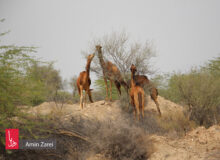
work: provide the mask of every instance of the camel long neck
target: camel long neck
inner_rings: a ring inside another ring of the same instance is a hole
[[[91,60],[88,60],[87,63],[86,67],[86,71],[89,76],[90,73],[90,68]]]
[[[131,87],[135,87],[136,86],[134,80],[134,76],[135,76],[134,72],[131,72]]]
[[[100,63],[101,66],[104,71],[105,68],[105,64],[102,52],[100,49],[98,52],[98,56]]]

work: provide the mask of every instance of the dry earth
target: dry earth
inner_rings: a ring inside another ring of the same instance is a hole
[[[187,133],[186,136],[179,138],[174,138],[163,136],[156,135],[154,134],[149,136],[154,140],[155,152],[151,155],[150,160],[207,160],[215,160],[220,159],[220,126],[216,125],[206,129],[203,127],[196,128],[196,129]],[[47,102],[35,107],[31,108],[28,112],[36,115],[54,115],[58,116],[62,119],[64,123],[70,121],[72,117],[80,119],[81,118],[87,118],[91,120],[106,121],[113,121],[117,123],[126,123],[126,117],[120,107],[119,101],[109,102],[99,101],[88,105],[82,110],[80,109],[79,104],[74,104],[72,105],[66,104],[61,107],[61,105],[56,106],[54,102]],[[178,112],[183,112],[183,107],[176,104],[161,97],[159,97],[159,101],[162,114],[167,114],[171,112],[173,113]],[[144,108],[149,111],[153,114],[157,114],[156,105],[150,100],[148,100],[148,104]],[[96,155],[88,159],[90,160],[99,160],[104,159],[102,155]]]
[[[213,126],[208,129],[203,128],[205,127],[200,127],[188,133],[185,137],[178,139],[172,139],[160,136],[153,135],[152,138],[156,139],[156,144],[155,144],[157,149],[155,153],[151,156],[150,160],[207,160],[207,159],[211,160],[215,160],[220,159],[220,152],[219,154],[220,148],[219,149],[220,143],[220,126]]]

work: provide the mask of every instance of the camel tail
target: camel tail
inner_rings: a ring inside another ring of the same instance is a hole
[[[140,91],[138,94],[139,107],[140,111],[142,108],[142,95]]]

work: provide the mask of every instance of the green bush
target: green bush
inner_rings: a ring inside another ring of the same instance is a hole
[[[58,91],[54,96],[54,100],[52,100],[56,103],[62,104],[69,103],[67,104],[72,104],[73,98],[71,93],[64,91]]]
[[[14,119],[16,116],[22,122],[27,124],[25,126],[21,126],[21,128],[27,127],[29,129],[31,128],[32,124],[25,120],[25,115],[19,110],[18,105],[30,104],[28,95],[30,91],[26,82],[28,80],[25,75],[25,71],[29,64],[35,60],[27,53],[33,52],[33,48],[26,47],[8,46],[0,46],[0,101],[0,135],[5,135],[4,134],[6,128],[18,128],[18,123]],[[3,136],[0,136],[0,145],[4,147],[5,140]]]
[[[31,93],[28,94],[30,99],[32,103],[32,105],[38,105],[43,102],[46,101],[50,101],[54,100],[55,97],[59,89],[60,90],[62,87],[62,80],[60,74],[59,76],[59,71],[58,71],[53,67],[53,63],[45,64],[44,65],[39,62],[34,62],[27,70],[27,77],[29,81],[28,86],[29,89],[31,89]]]
[[[160,92],[164,97],[173,101],[177,103],[180,103],[188,106],[188,114],[189,118],[195,121],[199,125],[203,125],[207,127],[220,121],[219,111],[220,101],[220,76],[216,76],[219,72],[220,63],[220,58],[215,59],[217,60],[212,61],[204,67],[197,69],[193,69],[188,73],[183,74],[179,73],[174,73],[168,81],[168,86]]]
[[[51,65],[41,67],[37,66],[40,62],[35,59],[31,54],[36,51],[34,47],[26,47],[22,46],[20,47],[12,45],[0,45],[0,136],[0,147],[4,149],[5,141],[5,129],[10,128],[18,128],[22,131],[19,138],[26,136],[22,133],[28,133],[33,136],[34,136],[32,129],[38,129],[39,127],[36,128],[36,123],[30,120],[27,114],[26,114],[20,110],[23,110],[22,105],[36,105],[48,99],[49,95],[53,95],[54,90],[59,88],[60,81],[58,71],[54,70]],[[6,154],[5,150],[0,149],[0,154],[2,153]],[[1,37],[7,33],[0,33]],[[37,122],[39,126],[42,123]],[[43,73],[39,71],[44,71]]]
[[[106,89],[105,84],[103,78],[99,78],[101,79],[97,79],[95,82],[95,86],[101,94],[106,96]],[[119,99],[119,94],[116,88],[114,82],[112,85],[112,100],[116,100]],[[107,83],[109,91],[110,94],[110,83],[108,80],[108,85]],[[123,92],[123,88],[122,90],[123,87],[121,87],[121,91]],[[109,96],[110,98],[110,95]]]

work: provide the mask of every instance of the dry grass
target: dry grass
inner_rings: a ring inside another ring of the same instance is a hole
[[[31,111],[37,114],[42,113],[43,117],[37,116],[35,117],[49,125],[45,127],[41,126],[39,127],[44,128],[49,133],[37,131],[33,132],[39,136],[45,136],[57,139],[57,150],[41,151],[36,150],[17,152],[13,152],[8,159],[12,159],[16,157],[24,157],[20,159],[63,159],[86,160],[84,159],[94,160],[100,157],[99,159],[118,160],[122,159],[131,160],[137,159],[138,160],[145,160],[149,158],[151,154],[155,151],[154,146],[154,141],[148,138],[150,134],[165,135],[175,137],[172,135],[184,135],[186,131],[191,129],[193,127],[193,123],[187,120],[183,113],[179,112],[175,112],[176,107],[170,107],[170,103],[162,104],[165,109],[169,108],[169,112],[163,114],[161,118],[150,109],[145,111],[145,118],[139,122],[133,120],[132,107],[128,105],[127,94],[122,94],[120,103],[116,102],[111,103],[111,105],[101,105],[101,101],[95,104],[91,104],[81,111],[78,105],[66,105],[62,107],[57,106],[51,103],[46,103],[32,109]],[[151,107],[156,109],[154,106]],[[149,103],[148,106],[152,104]],[[88,114],[89,116],[84,116]]]
[[[94,137],[93,138],[96,143],[96,147],[95,151],[104,155],[105,155],[106,158],[111,159],[116,159],[118,160],[123,159],[134,160],[132,159],[142,160],[146,160],[153,153],[154,149],[153,143],[142,129],[134,126],[130,126],[125,124],[116,124],[110,123],[103,126],[98,130],[98,134]]]
[[[37,159],[39,160],[48,159],[83,160],[90,158],[94,155],[101,155],[106,159],[119,160],[123,159],[132,160],[147,160],[154,151],[153,141],[148,138],[148,134],[140,127],[131,124],[129,120],[120,119],[116,122],[110,121],[101,122],[82,118],[78,119],[73,118],[68,122],[64,122],[59,119],[41,119],[35,120],[43,122],[48,124],[40,128],[44,129],[44,133],[37,129],[33,132],[39,137],[50,137],[56,139],[57,143],[57,150],[22,150],[14,151],[10,154],[7,154],[6,159],[10,160],[15,158],[19,160],[32,159]],[[28,133],[21,133],[24,134],[30,134]],[[27,136],[31,138],[31,135]]]
[[[157,123],[159,127],[160,127],[165,131],[166,135],[175,136],[182,136],[186,134],[186,132],[190,131],[191,130],[196,127],[196,126],[195,122],[188,120],[188,118],[181,112],[173,112],[164,114],[163,115],[161,118],[157,118]]]
[[[176,136],[178,137],[186,134],[186,132],[191,130],[197,125],[192,121],[191,121],[187,118],[183,112],[183,110],[177,105],[171,102],[160,97],[160,107],[162,111],[162,117],[159,117],[156,109],[156,105],[154,103],[151,99],[146,97],[145,100],[145,118],[140,122],[142,123],[135,124],[138,126],[142,128],[147,132],[151,134],[166,135],[171,137]],[[132,119],[133,115],[133,107],[129,104],[129,100],[128,96],[124,95],[123,94],[120,98],[120,105],[123,111],[129,115],[130,119]]]

